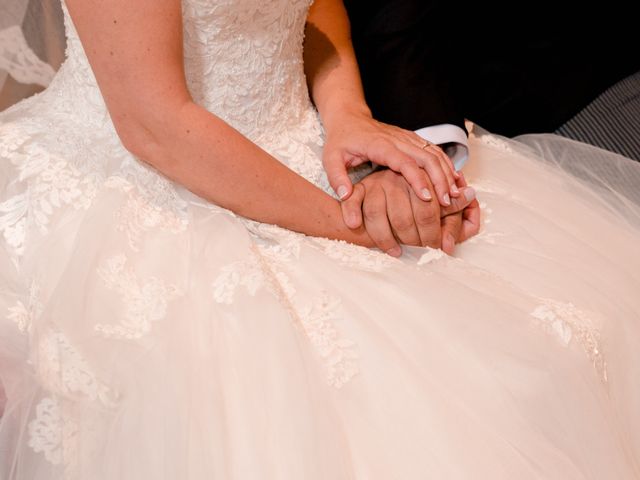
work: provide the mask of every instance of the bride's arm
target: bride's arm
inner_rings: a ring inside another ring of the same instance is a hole
[[[418,198],[430,200],[429,188],[432,183],[442,206],[449,206],[449,196],[458,196],[455,186],[456,173],[451,162],[441,149],[434,147],[424,148],[426,142],[414,133],[373,120],[365,101],[356,59],[350,37],[350,25],[342,0],[315,0],[310,10],[307,23],[304,54],[305,70],[313,100],[322,118],[327,135],[327,140],[323,160],[331,185],[341,198],[347,199],[351,192],[351,185],[345,169],[370,160],[388,167],[403,175],[411,185]],[[429,177],[430,183],[426,177],[425,170]]]
[[[99,85],[115,127],[124,146],[140,159],[156,168],[170,179],[180,183],[197,195],[246,217],[312,235],[346,240],[368,246],[373,245],[365,230],[352,231],[343,224],[340,203],[283,165],[219,118],[194,103],[187,89],[183,68],[181,0],[108,0],[67,0],[67,5]]]

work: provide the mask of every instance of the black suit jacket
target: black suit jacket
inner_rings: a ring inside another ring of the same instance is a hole
[[[613,83],[640,69],[640,56],[634,50],[637,42],[633,37],[636,28],[625,4],[620,0],[590,6],[585,2],[539,0],[527,3],[459,0],[421,0],[369,1],[345,0],[352,24],[352,36],[362,75],[366,98],[374,114],[378,119],[410,129],[441,123],[451,123],[461,126],[465,117],[494,132],[510,136],[524,133],[554,131]],[[613,51],[628,53],[622,62],[614,58]]]

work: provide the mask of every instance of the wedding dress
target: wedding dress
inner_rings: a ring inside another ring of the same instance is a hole
[[[639,207],[625,181],[638,173],[637,165],[621,157],[549,135],[511,141],[480,131],[470,138],[471,157],[466,172],[483,206],[482,233],[459,247],[453,258],[431,248],[405,248],[401,259],[342,242],[304,236],[278,227],[250,221],[203,200],[127,153],[118,139],[67,11],[68,57],[48,89],[0,113],[0,380],[7,399],[0,424],[0,478],[4,480],[289,479],[640,479],[640,302]],[[320,159],[324,131],[307,93],[302,61],[304,23],[310,0],[184,0],[184,63],[193,98],[306,178],[330,192]],[[587,158],[620,171],[620,186],[600,184],[596,175],[566,172]]]

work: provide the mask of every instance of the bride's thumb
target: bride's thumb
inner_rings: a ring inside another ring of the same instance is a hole
[[[346,167],[339,157],[335,156],[325,160],[324,167],[328,177],[329,183],[341,201],[348,199],[353,190],[351,179],[348,175]]]
[[[474,188],[469,186],[467,186],[459,189],[461,194],[459,197],[451,198],[451,205],[446,207],[441,207],[441,217],[447,216],[453,214],[461,212],[465,208],[476,198],[476,192]]]

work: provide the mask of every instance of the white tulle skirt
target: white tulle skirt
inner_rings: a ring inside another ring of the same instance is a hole
[[[633,190],[582,172],[578,178],[566,172],[590,159],[632,177],[639,167],[626,159],[552,136],[510,141],[481,132],[471,139],[471,158],[465,174],[477,190],[484,211],[481,234],[460,246],[452,258],[434,249],[406,248],[401,259],[341,242],[313,238],[244,220],[179,189],[179,211],[140,195],[130,178],[114,177],[93,186],[92,201],[79,208],[82,176],[72,188],[68,177],[57,201],[47,192],[41,235],[26,239],[6,230],[0,257],[0,377],[6,398],[0,426],[0,476],[3,480],[80,479],[87,480],[326,479],[640,479],[640,212]],[[7,165],[0,166],[0,185],[10,190],[16,179]]]

